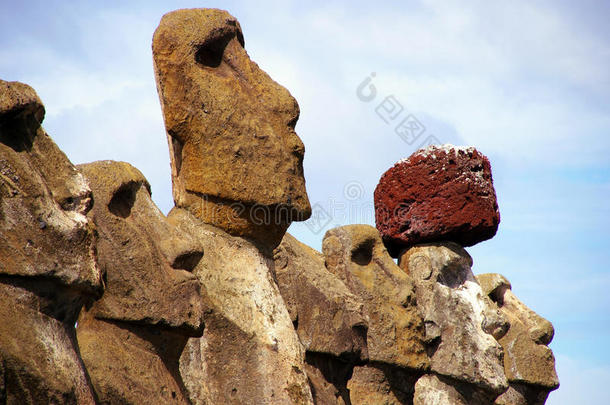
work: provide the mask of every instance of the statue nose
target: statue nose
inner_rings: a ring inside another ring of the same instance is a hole
[[[534,324],[529,330],[530,337],[538,344],[548,345],[552,340],[554,336],[554,328],[552,324],[547,320],[537,315],[536,314],[537,319],[536,319]]]
[[[203,249],[196,242],[192,240],[173,233],[173,235],[162,240],[160,244],[163,253],[167,261],[172,268],[179,270],[193,271],[203,256]]]

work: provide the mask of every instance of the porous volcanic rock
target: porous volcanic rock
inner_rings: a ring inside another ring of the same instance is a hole
[[[370,362],[380,362],[415,370],[426,370],[429,366],[429,361],[425,351],[423,322],[416,305],[414,284],[411,278],[399,268],[388,254],[376,229],[368,225],[349,225],[328,230],[323,239],[323,252],[327,269],[343,281],[350,291],[364,301],[369,321],[367,336],[367,345]]]
[[[502,349],[492,334],[499,340],[508,328],[507,322],[491,301],[483,292],[471,270],[472,258],[462,247],[452,242],[440,242],[415,246],[404,252],[399,259],[399,264],[414,280],[418,308],[423,317],[425,328],[425,337],[431,358],[431,371],[436,374],[454,379],[462,385],[480,389],[482,395],[486,394],[494,398],[506,390],[508,386],[502,361]]]
[[[275,82],[250,59],[244,47],[244,39],[239,22],[226,11],[214,9],[190,9],[174,11],[164,15],[153,37],[153,55],[156,78],[170,149],[174,198],[176,206],[186,208],[203,221],[221,228],[233,235],[249,237],[273,245],[278,245],[286,229],[293,220],[306,220],[311,214],[311,207],[306,193],[303,166],[304,146],[294,129],[299,116],[298,104],[286,89]]]
[[[74,324],[83,304],[102,293],[101,274],[95,261],[94,248],[95,237],[93,225],[85,215],[91,206],[91,192],[85,180],[40,125],[44,116],[44,108],[35,91],[25,83],[0,81],[0,403],[16,404],[61,403],[95,404],[95,397],[76,347]]]
[[[470,246],[493,237],[497,230],[500,218],[492,177],[490,164],[487,158],[474,148],[455,147],[451,145],[433,146],[417,151],[408,158],[397,163],[382,175],[374,193],[376,225],[389,252],[393,257],[397,257],[401,249],[420,243],[434,241],[452,241],[464,246]]]
[[[300,339],[307,351],[327,354],[351,360],[364,360],[368,358],[366,340],[368,321],[362,300],[354,295],[339,278],[327,270],[324,263],[324,256],[319,252],[301,243],[290,234],[286,234],[274,253],[275,271],[279,289],[286,304]]]
[[[77,335],[81,354],[100,402],[129,404],[154,403],[188,404],[189,400],[179,374],[179,358],[189,336],[201,336],[203,329],[203,305],[198,278],[190,272],[202,257],[203,249],[189,234],[172,226],[151,199],[150,186],[140,171],[125,162],[99,161],[78,166],[88,180],[94,194],[94,205],[89,215],[96,225],[99,236],[97,244],[98,262],[105,275],[105,291],[101,298],[83,310],[78,320]]]
[[[295,99],[248,58],[240,23],[224,10],[191,8],[163,15],[152,42],[154,70],[169,148],[175,207],[166,218],[152,202],[150,187],[141,172],[125,162],[99,161],[75,168],[40,126],[46,110],[33,89],[22,83],[0,81],[0,404],[97,404],[101,403],[160,404],[367,405],[371,404],[540,405],[559,384],[549,343],[555,334],[552,325],[518,300],[505,277],[497,274],[479,275],[479,284],[472,273],[472,259],[463,248],[495,236],[500,220],[489,160],[473,147],[433,146],[419,150],[384,173],[375,191],[376,227],[352,224],[327,231],[321,253],[285,234],[291,222],[305,220],[312,214],[303,172],[304,146],[295,131],[300,109]]]
[[[506,375],[510,384],[510,389],[496,400],[496,404],[524,404],[531,405],[544,403],[550,391],[558,388],[559,382],[555,369],[555,361],[552,351],[548,346],[554,335],[554,329],[551,323],[526,306],[512,291],[510,282],[502,275],[494,273],[488,273],[477,276],[483,290],[499,308],[502,313],[508,319],[510,326],[507,333],[499,339],[504,351],[504,366]]]

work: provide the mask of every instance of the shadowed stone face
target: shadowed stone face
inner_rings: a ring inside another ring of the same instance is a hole
[[[327,269],[343,281],[350,291],[363,300],[369,320],[367,339],[368,352],[370,361],[385,363],[414,370],[425,370],[429,368],[429,362],[425,351],[422,319],[419,314],[415,300],[415,292],[413,280],[399,268],[388,254],[376,229],[368,225],[349,225],[329,230],[325,235],[322,248]]]
[[[101,161],[79,166],[91,185],[96,202],[91,213],[98,229],[99,239],[97,248],[99,265],[106,273],[106,290],[101,299],[95,302],[88,312],[96,318],[134,322],[138,324],[162,326],[182,329],[192,335],[200,335],[202,328],[202,308],[199,281],[190,272],[202,256],[202,251],[188,235],[180,234],[167,220],[151,200],[149,184],[141,173],[131,165],[122,162]]]
[[[504,350],[504,362],[505,372],[511,386],[509,391],[496,400],[496,404],[515,403],[539,404],[544,403],[549,392],[559,387],[559,381],[555,369],[555,361],[552,351],[547,346],[551,341],[554,335],[554,329],[551,323],[526,306],[511,290],[511,285],[505,277],[499,274],[488,273],[477,276],[485,294],[491,298],[510,322],[510,327],[508,331],[499,341]]]
[[[303,244],[287,233],[274,253],[275,272],[278,286],[301,341],[309,352],[325,353],[346,359],[368,359],[366,337],[368,327],[363,302],[350,291],[341,280],[326,269],[323,254]]]
[[[286,89],[275,82],[250,59],[244,48],[244,41],[240,25],[234,17],[224,11],[213,9],[190,9],[171,12],[163,17],[153,37],[153,55],[158,88],[170,147],[174,198],[177,206],[187,208],[206,223],[217,225],[235,235],[256,236],[253,229],[279,228],[282,235],[292,220],[306,220],[312,214],[305,188],[302,165],[304,146],[294,130],[299,114],[297,102]]]
[[[41,127],[45,109],[33,89],[24,83],[0,81],[0,325],[0,403],[67,403],[94,404],[95,400],[75,345],[74,334],[74,322],[85,300],[99,295],[102,289],[101,276],[95,261],[93,224],[85,216],[91,205],[91,192],[85,180]]]
[[[0,81],[0,259],[0,274],[26,277],[41,276],[89,294],[100,293],[101,279],[95,262],[93,249],[94,235],[92,225],[85,216],[91,205],[91,192],[83,177],[40,126],[44,115],[44,107],[32,88],[22,83]]]
[[[198,279],[190,272],[202,257],[203,251],[188,235],[178,232],[154,204],[150,195],[150,186],[142,174],[132,166],[124,162],[100,161],[79,166],[91,185],[95,201],[90,215],[95,222],[99,233],[97,247],[99,264],[106,274],[106,288],[102,297],[80,314],[77,330],[81,354],[101,403],[160,403],[189,404],[178,369],[179,358],[189,336],[201,336],[203,329],[203,306]]]

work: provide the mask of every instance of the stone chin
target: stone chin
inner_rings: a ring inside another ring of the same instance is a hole
[[[279,245],[287,229],[293,221],[306,221],[311,215],[311,208],[306,198],[300,208],[293,205],[273,205],[249,204],[215,197],[203,196],[191,193],[184,193],[184,198],[177,207],[186,209],[204,223],[216,226],[234,236],[238,236],[250,239],[260,247],[270,252]]]
[[[204,327],[203,313],[204,313],[199,280],[189,273],[185,280],[175,282],[164,291],[149,294],[151,300],[148,305],[141,305],[119,297],[105,297],[93,304],[89,311],[89,316],[104,320],[166,330],[174,330],[186,336],[197,337],[202,335]],[[164,295],[169,298],[163,301],[153,299],[155,294]],[[188,273],[180,270],[171,270],[175,272]],[[183,279],[183,273],[178,276]]]
[[[201,295],[201,285],[198,279],[193,275],[184,271],[178,270],[173,270],[183,273],[188,279],[179,283],[169,292],[169,296],[174,297],[182,302],[188,303],[188,305],[181,305],[174,309],[171,303],[164,312],[169,315],[161,319],[160,325],[181,331],[185,335],[195,337],[199,337],[203,334],[204,326],[204,310]]]

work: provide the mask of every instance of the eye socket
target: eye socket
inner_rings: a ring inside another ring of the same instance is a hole
[[[62,200],[60,203],[61,208],[65,211],[71,211],[75,209],[76,203],[74,198],[70,196]]]
[[[131,210],[135,202],[137,192],[140,186],[140,184],[136,182],[130,182],[126,184],[123,184],[114,194],[108,205],[108,208],[111,213],[122,218],[127,218],[131,214]]]
[[[372,258],[374,243],[372,240],[367,240],[362,243],[352,250],[351,254],[351,258],[352,262],[362,266],[366,266],[371,262]]]
[[[221,64],[226,46],[235,35],[231,33],[211,39],[200,45],[199,46],[195,54],[195,58],[196,62],[204,66],[215,68]]]
[[[507,288],[502,286],[495,289],[489,296],[493,302],[494,302],[499,306],[497,307],[502,307],[504,304],[504,294]]]
[[[175,259],[171,265],[172,268],[179,270],[183,270],[191,272],[193,271],[203,256],[203,252],[197,251],[189,252],[182,254],[175,258]]]

